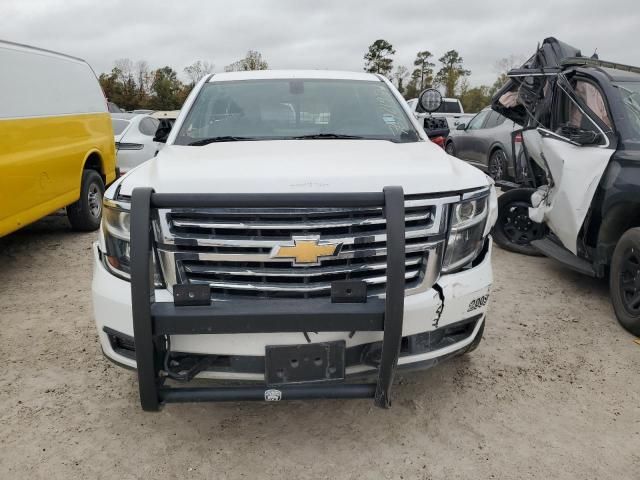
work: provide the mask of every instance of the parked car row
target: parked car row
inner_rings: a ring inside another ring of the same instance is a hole
[[[0,154],[0,234],[8,233],[64,206],[75,229],[100,231],[94,250],[93,304],[100,343],[107,358],[138,370],[141,404],[145,410],[157,410],[161,404],[175,401],[319,398],[372,398],[379,407],[388,408],[396,368],[427,368],[447,358],[472,352],[482,339],[492,274],[490,230],[497,217],[497,192],[487,176],[434,145],[388,79],[368,73],[316,71],[265,71],[224,73],[202,79],[185,102],[185,114],[174,123],[170,115],[155,118],[147,112],[111,114],[93,70],[82,60],[21,46],[0,43],[0,63],[16,74],[0,80],[2,136]],[[188,384],[195,376],[260,383],[232,388],[176,389],[165,384],[165,379]],[[441,103],[440,93],[432,92],[419,100],[425,111],[436,111]],[[356,384],[346,380],[366,374],[374,381]],[[116,150],[120,169],[129,172],[116,179]],[[156,157],[157,143],[167,144]]]
[[[550,38],[495,97],[491,106],[464,122],[461,105],[430,88],[408,105],[387,78],[367,73],[316,71],[250,71],[208,75],[193,88],[178,119],[155,112],[109,113],[94,72],[83,60],[18,45],[0,43],[0,63],[17,74],[0,78],[0,120],[7,134],[0,136],[0,236],[65,206],[74,229],[101,230],[94,245],[93,306],[103,354],[116,363],[137,369],[142,408],[153,411],[168,402],[308,398],[373,398],[378,406],[388,408],[396,368],[424,368],[476,348],[482,339],[491,284],[491,231],[499,244],[514,251],[545,254],[591,276],[610,278],[613,304],[620,323],[631,332],[640,333],[640,203],[636,167],[640,134],[640,69],[584,59],[576,49]],[[493,180],[518,177],[521,156],[530,172],[531,187],[509,191],[498,200]],[[182,388],[166,385],[166,380],[187,384],[196,377],[260,382],[251,386]],[[346,381],[364,374],[376,378],[373,383],[354,384]],[[116,180],[115,155],[124,174]],[[445,151],[427,140],[438,136]]]

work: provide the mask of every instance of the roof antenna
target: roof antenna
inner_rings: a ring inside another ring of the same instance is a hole
[[[597,47],[594,51],[594,52],[590,58],[593,59],[598,60],[599,58],[597,51]]]

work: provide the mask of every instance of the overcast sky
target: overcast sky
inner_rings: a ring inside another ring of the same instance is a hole
[[[0,0],[0,39],[51,49],[84,58],[98,73],[111,70],[115,59],[147,60],[152,68],[169,65],[181,74],[184,67],[199,59],[213,62],[218,72],[251,49],[260,51],[271,68],[305,68],[362,70],[365,50],[378,37],[390,41],[397,51],[393,63],[410,67],[417,51],[429,49],[438,59],[446,50],[456,49],[464,59],[465,66],[472,71],[471,85],[492,84],[496,75],[495,62],[510,55],[529,56],[539,41],[548,36],[554,36],[581,49],[588,56],[597,48],[601,58],[640,66],[640,43],[638,39],[640,16],[637,0],[575,0],[537,1],[455,0],[434,2],[426,0],[327,0],[181,1],[147,0]]]

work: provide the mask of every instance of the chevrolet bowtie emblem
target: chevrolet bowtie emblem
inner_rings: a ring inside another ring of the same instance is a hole
[[[341,243],[323,242],[319,239],[319,236],[310,236],[300,237],[292,236],[293,245],[277,245],[273,247],[270,256],[273,258],[283,258],[293,260],[293,265],[298,266],[305,266],[318,265],[321,258],[330,257],[334,256],[338,254],[342,245]]]

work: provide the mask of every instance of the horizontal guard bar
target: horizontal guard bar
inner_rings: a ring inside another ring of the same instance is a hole
[[[177,307],[170,302],[155,303],[151,305],[154,335],[220,334],[227,333],[262,333],[311,331],[316,332],[369,331],[383,331],[385,300],[369,298],[366,303],[331,303],[330,299],[320,301],[308,300],[294,300],[262,302],[223,302],[209,306],[187,306]]]
[[[211,208],[222,207],[245,208],[275,208],[298,207],[304,208],[315,207],[383,207],[385,199],[383,192],[363,193],[297,193],[275,194],[200,194],[196,193],[188,194],[155,193],[151,194],[151,208]]]
[[[237,401],[265,401],[265,393],[272,389],[265,386],[261,387],[248,386],[242,387],[189,388],[170,388],[164,387],[159,390],[160,401],[167,403],[208,402]],[[280,400],[323,399],[341,399],[374,398],[376,384],[328,384],[324,385],[285,386],[271,390],[280,392]]]

